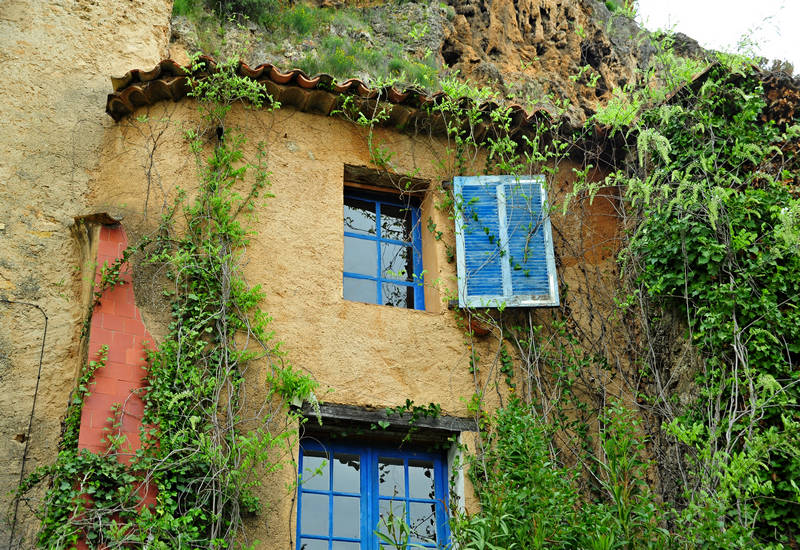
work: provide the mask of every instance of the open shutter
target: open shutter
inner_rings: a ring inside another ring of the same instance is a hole
[[[555,306],[559,304],[550,222],[547,212],[543,177],[519,178],[512,176],[455,177],[454,188],[456,200],[456,231],[458,262],[459,302],[461,307],[512,307]]]

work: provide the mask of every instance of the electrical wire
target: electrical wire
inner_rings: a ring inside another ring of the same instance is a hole
[[[0,298],[0,303],[24,305],[38,309],[42,314],[44,318],[44,325],[38,369],[35,388],[29,420],[25,441],[25,445],[22,458],[19,479],[19,485],[21,485],[24,479],[25,466],[31,438],[32,426],[42,370],[44,350],[48,326],[48,317],[43,308],[36,304],[28,302],[12,300]],[[10,531],[9,542],[9,550],[13,547],[15,531],[17,520],[20,497],[18,493],[15,499],[13,518]]]

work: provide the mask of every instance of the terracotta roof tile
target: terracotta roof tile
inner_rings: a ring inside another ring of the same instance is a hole
[[[376,89],[369,87],[360,79],[350,79],[337,83],[331,75],[323,74],[310,77],[298,68],[284,73],[273,65],[268,63],[252,68],[242,62],[237,69],[237,73],[262,83],[277,101],[305,110],[327,114],[337,106],[337,96],[348,95],[364,100],[380,100],[406,110],[418,110],[426,105],[437,104],[447,97],[441,92],[430,95],[420,89],[411,87],[401,90],[391,87]],[[190,67],[183,67],[170,59],[162,61],[150,71],[133,70],[118,78],[112,78],[113,92],[107,97],[106,112],[117,121],[130,114],[140,107],[168,99],[176,101],[186,96],[189,90],[187,77],[190,73]],[[528,114],[520,105],[510,105],[514,126],[523,127],[537,122],[544,117],[550,121],[550,114],[544,107]],[[481,112],[488,114],[501,106],[493,102],[487,102],[480,106]],[[414,118],[410,112],[396,114],[392,117],[403,123],[408,123],[409,119]],[[208,68],[202,71],[215,71],[216,62],[208,57],[201,57]],[[465,103],[471,100],[461,99]]]
[[[298,68],[284,73],[272,64],[262,64],[254,68],[242,63],[237,67],[237,73],[262,83],[269,94],[282,105],[295,107],[301,111],[328,115],[341,104],[342,96],[351,96],[362,112],[372,112],[376,101],[384,102],[388,108],[388,117],[384,125],[410,131],[418,130],[442,135],[446,130],[443,116],[424,107],[438,104],[447,99],[447,95],[442,92],[431,94],[414,87],[399,90],[393,87],[371,88],[359,79],[350,79],[337,83],[331,75],[323,74],[310,77]],[[569,149],[571,153],[597,165],[614,166],[614,157],[624,154],[625,143],[621,136],[596,125],[588,129],[573,123],[565,116],[555,118],[547,108],[541,107],[529,112],[519,105],[502,106],[494,102],[486,102],[479,106],[484,119],[471,130],[479,142],[491,128],[491,112],[501,108],[509,108],[512,123],[510,129],[513,138],[537,133],[539,123],[548,124],[554,133],[565,136],[581,129],[580,141]],[[191,67],[184,67],[168,58],[149,71],[133,70],[118,78],[112,78],[113,92],[107,97],[106,112],[117,122],[140,107],[151,105],[167,99],[178,101],[189,93],[188,77]],[[203,56],[206,67],[195,76],[200,76],[216,69],[216,63],[212,58]],[[475,105],[469,98],[461,98],[458,103],[463,107]]]

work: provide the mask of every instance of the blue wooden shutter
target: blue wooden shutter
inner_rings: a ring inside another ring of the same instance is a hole
[[[547,212],[543,177],[519,178],[512,176],[455,177],[454,188],[456,200],[456,231],[458,262],[459,300],[460,307],[539,306],[555,306],[559,304],[550,222]]]

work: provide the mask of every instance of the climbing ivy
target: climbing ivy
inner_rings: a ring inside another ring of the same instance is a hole
[[[674,85],[684,85],[699,63],[682,61],[667,49],[657,59],[659,66],[645,74],[642,87],[616,91],[615,100],[588,122],[586,134],[601,124],[611,135],[620,130],[638,159],[638,165],[617,163],[606,180],[589,184],[590,164],[575,170],[575,189],[560,205],[565,213],[581,212],[601,188],[611,192],[624,226],[619,253],[620,288],[610,296],[609,318],[594,322],[594,291],[584,287],[578,297],[589,322],[570,311],[570,290],[562,283],[563,306],[551,319],[503,309],[456,312],[465,328],[470,371],[477,386],[469,404],[482,430],[475,454],[468,460],[482,511],[471,515],[455,514],[453,534],[462,548],[619,547],[693,548],[792,547],[798,539],[800,428],[798,413],[798,312],[798,163],[795,155],[800,126],[769,120],[758,68],[733,57],[724,57],[698,80],[674,94]],[[512,136],[508,109],[480,110],[492,93],[454,82],[450,95],[427,107],[445,123],[446,148],[436,164],[444,181],[460,174],[546,174],[550,184],[561,162],[585,135],[562,138],[552,121],[523,138]],[[691,366],[671,363],[659,332],[683,324],[699,368],[690,374],[690,386],[677,384]],[[676,472],[681,493],[664,492],[660,506],[647,475],[650,448],[676,457],[671,464],[657,464],[663,473]],[[499,391],[498,378],[505,379],[511,401],[493,414],[482,406],[489,390]],[[494,357],[479,356],[475,320],[496,346]],[[442,187],[437,207],[452,215],[462,204]],[[610,398],[615,384],[632,398],[624,407]],[[370,128],[379,121],[361,115],[359,125]],[[436,241],[442,240],[435,223],[427,224]],[[579,506],[583,514],[577,519],[569,513]],[[567,517],[568,530],[556,520]],[[652,88],[653,81],[670,87]],[[378,158],[391,159],[383,150]]]
[[[118,460],[124,437],[119,435],[119,412],[111,408],[106,453],[77,452],[77,432],[80,421],[80,406],[89,390],[88,382],[105,357],[85,369],[67,419],[65,435],[57,463],[30,475],[20,489],[21,494],[47,478],[52,483],[39,514],[43,524],[37,540],[41,548],[72,548],[82,539],[93,549],[137,546],[152,548],[226,548],[247,546],[242,517],[260,511],[262,504],[255,492],[264,476],[283,466],[280,450],[291,442],[293,430],[281,429],[294,399],[314,401],[315,382],[290,365],[269,327],[270,317],[258,307],[265,294],[261,287],[248,285],[240,269],[250,234],[243,222],[266,192],[268,179],[263,155],[248,163],[242,154],[245,138],[233,128],[225,128],[226,116],[234,103],[244,102],[255,107],[276,107],[260,85],[236,75],[236,60],[210,68],[196,61],[188,82],[200,108],[202,125],[186,132],[187,143],[197,159],[199,187],[192,195],[177,188],[175,201],[163,217],[157,231],[124,253],[123,259],[104,271],[102,291],[117,284],[119,265],[137,255],[142,262],[159,268],[171,283],[165,293],[171,304],[171,321],[167,335],[148,356],[146,384],[141,393],[145,405],[141,433],[142,446],[127,463]],[[247,409],[243,396],[248,364],[268,365],[264,404],[256,409]],[[145,495],[155,495],[155,505],[145,505]]]
[[[444,181],[461,174],[545,174],[551,191],[565,161],[598,125],[620,125],[639,163],[614,165],[601,185],[589,185],[590,161],[574,171],[575,190],[558,206],[578,217],[601,189],[609,190],[623,221],[617,272],[620,288],[597,310],[584,265],[576,269],[585,287],[572,289],[561,280],[562,308],[544,315],[506,309],[457,311],[475,391],[465,399],[481,430],[466,460],[482,509],[468,513],[453,509],[452,532],[458,548],[690,548],[793,547],[800,531],[800,420],[799,416],[800,292],[798,165],[795,153],[800,127],[768,119],[759,72],[748,64],[721,64],[711,68],[702,84],[676,95],[619,91],[608,110],[601,110],[580,135],[566,137],[557,112],[520,138],[513,132],[510,109],[481,110],[492,92],[444,80],[447,95],[426,107],[444,126],[444,143],[436,167]],[[314,401],[315,382],[289,365],[269,329],[269,317],[258,308],[264,291],[246,284],[239,267],[250,235],[242,221],[268,191],[263,155],[248,163],[243,156],[244,136],[225,125],[231,105],[241,101],[257,107],[276,107],[258,85],[237,76],[234,63],[213,68],[194,65],[190,87],[201,108],[203,125],[185,134],[200,174],[197,193],[179,192],[157,231],[135,247],[145,262],[162,268],[169,278],[172,320],[167,338],[149,356],[143,446],[128,466],[117,461],[118,438],[109,437],[109,451],[103,455],[75,451],[75,409],[71,409],[64,452],[56,464],[29,477],[21,493],[47,477],[53,482],[41,514],[40,547],[66,548],[82,537],[92,545],[146,544],[150,548],[227,548],[243,542],[242,515],[260,510],[256,487],[266,471],[280,467],[274,449],[291,444],[289,431],[270,431],[263,419],[287,412],[285,404],[298,398]],[[375,137],[374,127],[387,119],[379,98],[367,112],[348,97],[335,112],[362,126],[373,164],[388,172],[397,172],[395,153]],[[267,413],[257,420],[242,406],[246,364],[255,361],[268,364]],[[683,492],[659,495],[651,473],[659,466],[644,458],[662,441],[670,442]],[[669,323],[683,328],[697,366],[670,362],[656,333]],[[463,206],[447,187],[433,189],[437,207],[451,217]],[[410,401],[390,411],[418,418],[440,414],[438,405],[416,406]],[[141,508],[142,490],[156,490],[157,506]],[[678,387],[678,371],[689,372],[690,391]],[[430,219],[428,227],[437,243],[447,238]],[[492,392],[501,406],[489,411],[484,402]],[[586,313],[572,312],[574,295]],[[623,404],[614,393],[630,396]]]
[[[665,308],[676,308],[685,320],[690,339],[704,357],[702,367],[695,375],[696,401],[669,421],[671,433],[692,449],[689,459],[695,474],[685,496],[694,505],[700,499],[721,499],[726,513],[716,520],[721,527],[755,528],[752,534],[761,543],[796,544],[800,531],[800,492],[795,481],[800,473],[800,417],[797,412],[800,378],[796,367],[800,354],[800,265],[797,242],[784,236],[797,234],[797,220],[787,213],[798,211],[797,162],[792,144],[800,134],[800,127],[767,119],[765,95],[758,72],[752,66],[733,73],[724,65],[712,69],[700,89],[678,101],[647,110],[642,115],[639,154],[641,168],[626,182],[629,201],[639,220],[626,251],[626,265],[635,275],[639,291]]]

